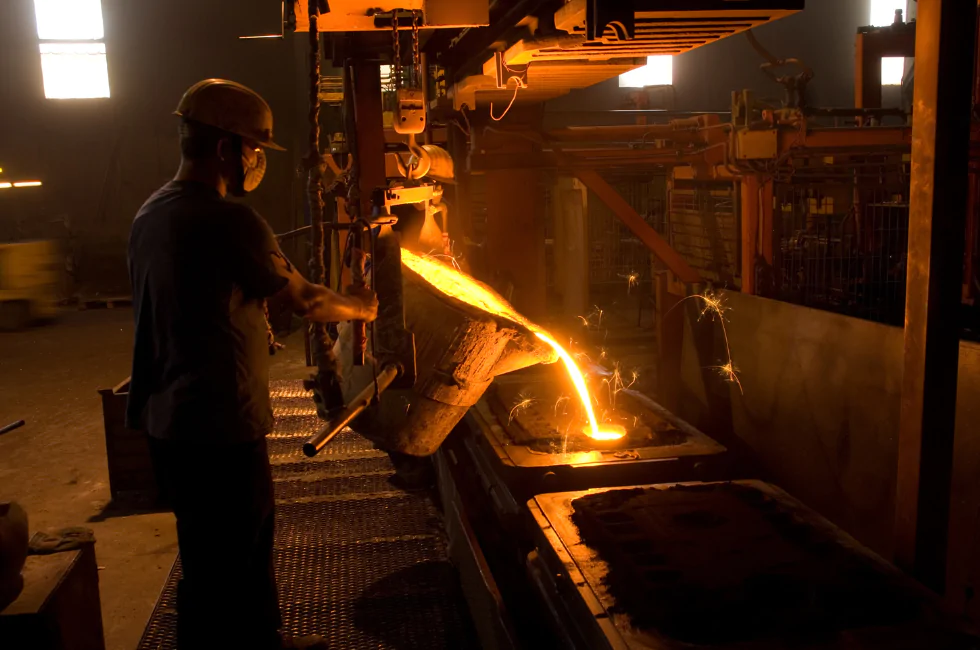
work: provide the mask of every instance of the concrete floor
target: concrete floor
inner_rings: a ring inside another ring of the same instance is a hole
[[[106,508],[110,499],[99,388],[114,386],[129,375],[132,338],[132,312],[128,309],[67,311],[56,323],[17,333],[0,333],[0,426],[24,418],[27,426],[0,437],[0,500],[18,501],[28,512],[32,531],[85,525],[95,531],[104,629],[107,650],[132,650],[137,644],[176,555],[177,545],[173,516],[169,513],[114,516]],[[277,355],[272,370],[276,379],[298,378],[304,375],[302,342]]]

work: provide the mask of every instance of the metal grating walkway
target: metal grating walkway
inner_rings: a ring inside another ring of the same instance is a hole
[[[386,480],[395,472],[386,454],[373,448],[373,444],[349,430],[341,434],[313,460],[302,456],[301,443],[314,432],[319,423],[310,399],[298,382],[274,382],[270,385],[277,428],[268,440],[276,491],[277,517],[275,560],[285,630],[293,634],[322,634],[333,649],[434,649],[478,648],[454,568],[447,559],[445,533],[434,505],[423,495],[410,495],[394,489]],[[176,622],[175,599],[180,570],[178,558],[145,630],[138,650],[171,650],[175,648]]]

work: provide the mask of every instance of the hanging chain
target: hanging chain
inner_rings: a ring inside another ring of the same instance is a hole
[[[419,21],[421,12],[417,10],[412,10],[412,67],[414,80],[413,87],[417,88],[421,88],[422,78],[419,31]]]
[[[309,109],[308,113],[309,131],[309,144],[308,157],[306,161],[308,174],[307,189],[311,219],[313,247],[310,272],[315,283],[326,284],[324,257],[324,245],[322,184],[319,169],[321,160],[320,143],[320,126],[319,122],[320,108],[319,92],[320,82],[320,59],[319,38],[315,0],[310,0],[309,5],[310,24],[309,29],[309,89]]]
[[[392,15],[392,29],[393,55],[393,60],[392,73],[394,81],[394,88],[397,92],[401,85],[401,64],[400,41],[398,27],[399,23],[397,10],[393,10]]]

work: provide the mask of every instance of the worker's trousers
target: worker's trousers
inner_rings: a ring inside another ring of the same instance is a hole
[[[182,574],[177,596],[177,633],[179,650],[196,650],[200,648],[279,648],[280,615],[273,564],[274,502],[271,472],[265,439],[231,445],[206,445],[151,439],[151,453],[160,488],[172,506],[176,517]]]

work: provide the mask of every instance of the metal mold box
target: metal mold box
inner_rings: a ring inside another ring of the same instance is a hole
[[[789,647],[816,649],[956,650],[980,647],[980,638],[961,621],[941,610],[937,598],[878,556],[779,489],[757,480],[725,483],[662,484],[539,495],[527,503],[537,526],[534,532],[537,549],[528,556],[529,575],[556,618],[555,624],[573,647],[674,649],[699,648],[770,650]]]

